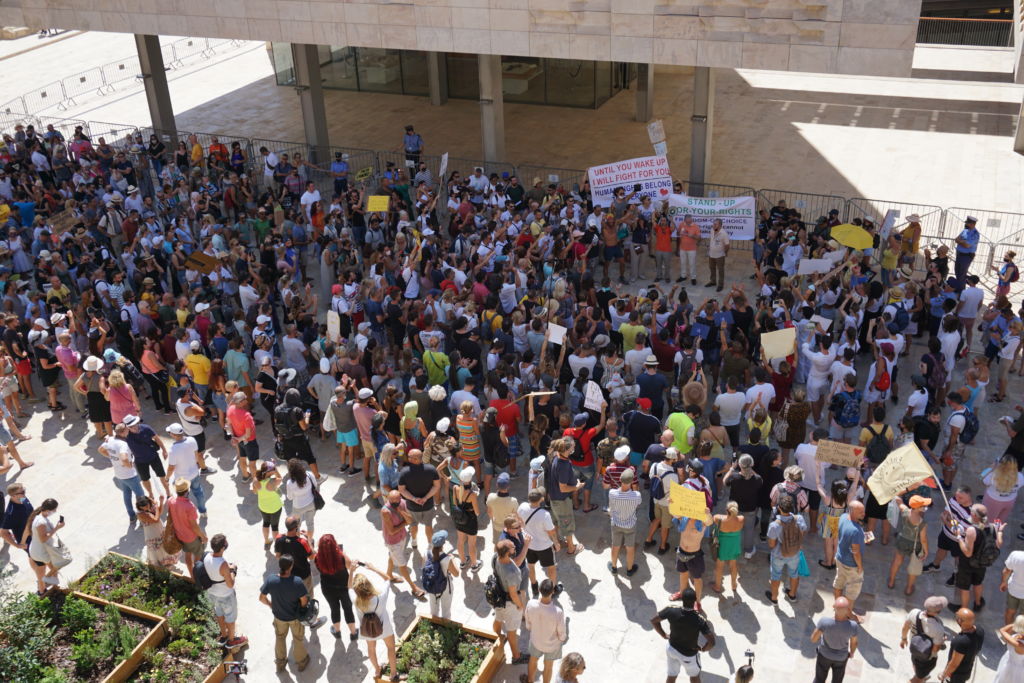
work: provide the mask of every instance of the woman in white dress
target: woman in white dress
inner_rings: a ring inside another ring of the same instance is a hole
[[[1006,645],[1007,649],[1000,660],[993,683],[1024,683],[1024,615],[1018,615],[1013,622],[1001,628],[998,632],[1000,637]]]
[[[398,681],[395,633],[389,610],[389,603],[391,596],[391,583],[387,575],[372,565],[359,563],[361,566],[351,573],[349,585],[355,596],[354,605],[356,609],[360,627],[359,634],[362,640],[366,642],[368,654],[376,678],[383,678],[383,671],[378,662],[377,653],[377,641],[384,641],[387,650],[390,680]],[[365,629],[367,615],[375,614],[381,624],[381,634],[372,637],[367,635]],[[384,582],[382,591],[360,570],[364,567],[379,575]]]

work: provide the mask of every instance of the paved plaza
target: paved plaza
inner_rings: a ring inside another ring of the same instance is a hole
[[[606,567],[610,534],[605,513],[575,514],[585,552],[574,557],[558,554],[559,579],[567,586],[560,602],[569,620],[566,652],[579,651],[586,657],[588,681],[663,681],[665,673],[664,644],[648,623],[678,584],[673,554],[638,553],[639,572],[632,578],[611,576]],[[36,462],[33,468],[0,476],[0,483],[23,481],[34,504],[51,495],[58,499],[68,524],[62,535],[74,554],[74,562],[60,573],[65,582],[78,577],[109,548],[135,557],[143,554],[142,530],[129,526],[107,459],[97,454],[91,426],[67,411],[60,416],[37,411],[23,430],[34,437],[18,447],[25,458]],[[768,577],[768,553],[763,542],[752,561],[740,560],[740,592],[716,596],[705,581],[704,607],[718,634],[718,645],[703,658],[705,683],[724,683],[744,660],[744,649],[753,648],[758,681],[811,680],[815,650],[808,638],[819,615],[831,614],[833,573],[817,567],[823,541],[813,532],[804,540],[811,576],[801,582],[798,601],[771,606],[763,596]],[[238,565],[239,630],[251,639],[244,655],[250,666],[249,682],[278,680],[273,671],[273,632],[269,610],[256,599],[265,573],[277,569],[273,555],[264,553],[255,498],[234,467],[232,449],[213,424],[206,430],[216,473],[205,477],[209,514],[205,527],[208,534],[225,533],[231,544],[226,556]],[[849,682],[906,681],[911,674],[910,655],[899,647],[899,634],[906,611],[933,594],[953,597],[952,589],[943,586],[953,567],[948,559],[940,573],[922,575],[913,598],[903,596],[905,575],[901,573],[894,591],[884,585],[893,550],[876,540],[866,551],[865,587],[856,607],[866,614],[857,654],[847,668]],[[369,503],[359,477],[338,476],[334,444],[314,440],[314,449],[329,480],[322,487],[329,504],[316,517],[316,534],[333,533],[349,555],[385,567],[386,561],[378,512]],[[326,625],[309,637],[313,663],[301,674],[292,665],[280,680],[369,681],[365,648],[330,636]],[[1007,403],[980,407],[982,428],[957,479],[980,490],[979,472],[1002,453],[1008,440],[996,417],[1012,411],[1013,398]],[[492,553],[489,530],[481,530],[485,568],[455,582],[454,619],[489,630],[492,615],[481,590]],[[998,593],[999,565],[988,571],[985,589],[989,607],[978,618],[989,634],[974,681],[989,681],[1004,650],[993,633],[1001,624],[1004,594]],[[428,613],[427,604],[415,602],[407,587],[400,586],[394,609],[399,634],[417,613]],[[13,562],[15,584],[29,591],[35,585],[22,553],[6,547],[0,553],[0,562]],[[728,271],[731,280],[748,284],[749,266],[745,252],[733,252]],[[910,358],[900,361],[901,396],[909,395],[909,369],[925,347],[918,341],[913,344]],[[939,492],[933,493],[937,504],[927,516],[933,553],[938,524]],[[261,454],[271,454],[273,443],[268,423],[258,427]],[[152,402],[145,400],[143,417],[161,432],[168,420],[153,415]],[[497,681],[514,683],[526,667],[503,666]],[[1023,544],[1016,540],[1017,524],[1011,522],[1002,556]],[[513,480],[512,494],[525,501],[525,477]],[[1009,396],[1019,398],[1024,381],[1015,378]],[[689,294],[697,303],[710,293],[697,286]],[[906,406],[890,407],[889,422],[893,425]],[[956,629],[951,612],[944,615],[946,629]],[[420,553],[413,562],[417,577],[423,564]],[[455,531],[446,513],[440,526]],[[962,383],[960,369],[953,378],[954,388]]]

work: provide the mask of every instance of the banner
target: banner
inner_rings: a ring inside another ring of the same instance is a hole
[[[712,223],[716,219],[720,219],[731,240],[752,240],[755,236],[755,227],[757,215],[755,197],[714,198],[672,194],[668,195],[668,215],[674,226],[678,226],[687,214],[691,215],[695,223],[700,226],[702,239],[710,236]]]
[[[704,491],[693,489],[674,482],[670,482],[669,499],[669,509],[672,516],[678,518],[683,517],[696,519],[704,521],[707,515],[707,501]]]
[[[892,451],[876,469],[868,480],[868,486],[878,503],[884,505],[898,494],[923,482],[934,477],[934,472],[922,453],[912,441],[904,446]]]
[[[666,200],[672,191],[672,180],[666,156],[650,156],[621,161],[588,168],[588,174],[593,204],[605,207],[611,206],[614,189],[622,187],[628,196],[639,184],[640,188],[632,202],[639,202],[642,197],[648,196],[655,200]]]
[[[815,459],[820,462],[828,463],[844,467],[859,467],[863,459],[864,448],[841,442],[826,440],[822,440],[817,443]]]

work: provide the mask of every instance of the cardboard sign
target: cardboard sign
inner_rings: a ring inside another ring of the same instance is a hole
[[[815,315],[810,318],[810,321],[813,323],[819,324],[823,330],[827,332],[830,328],[833,322],[833,321],[827,318],[823,317],[819,315]]]
[[[878,503],[884,505],[898,494],[934,477],[934,472],[917,446],[912,442],[904,446],[892,451],[876,469],[868,481],[868,486]]]
[[[767,359],[782,358],[791,354],[795,348],[796,334],[796,328],[786,328],[761,335],[761,340],[762,348]]]
[[[863,459],[864,448],[840,442],[827,440],[818,441],[815,457],[817,461],[824,462],[844,467],[859,467]]]
[[[563,326],[553,323],[548,324],[548,339],[549,343],[557,344],[559,345],[563,344],[567,333],[567,328]]]
[[[666,141],[666,135],[662,119],[658,119],[647,124],[647,130],[650,142],[654,144],[660,143]]]
[[[63,211],[51,216],[49,222],[52,234],[60,235],[73,227],[82,220],[76,217],[71,211]]]
[[[591,380],[587,382],[585,393],[585,399],[584,408],[588,410],[592,410],[600,412],[604,403],[604,398],[599,385],[595,382]]]
[[[207,276],[220,266],[217,259],[200,251],[194,251],[186,258],[185,263],[186,268],[198,271]]]
[[[692,518],[705,521],[707,513],[707,504],[705,492],[689,488],[674,482],[670,482],[669,499],[669,506],[670,514],[674,517],[681,517]]]
[[[827,273],[834,267],[832,259],[827,258],[813,259],[803,258],[799,261],[798,270],[798,275],[803,275],[823,273]]]
[[[386,195],[370,195],[367,200],[367,212],[387,212],[388,210],[390,197]]]
[[[327,333],[327,338],[334,343],[339,343],[341,339],[340,332],[340,316],[335,310],[329,310],[326,315]]]
[[[369,166],[361,169],[356,173],[355,177],[357,181],[363,181],[369,179],[373,174],[373,167]]]

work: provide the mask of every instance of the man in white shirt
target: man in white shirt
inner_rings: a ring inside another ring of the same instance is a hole
[[[554,601],[556,587],[553,581],[545,579],[540,586],[540,597],[531,599],[526,605],[525,614],[526,625],[530,633],[529,651],[530,655],[527,674],[519,680],[532,683],[538,667],[539,659],[544,656],[543,683],[551,683],[553,663],[562,657],[562,647],[567,639],[565,613]]]
[[[263,173],[264,177],[267,182],[273,182],[274,172],[279,162],[278,156],[274,153],[269,151],[266,147],[261,147],[260,152],[263,157],[264,165]]]
[[[774,386],[769,382],[770,377],[767,370],[762,367],[757,367],[754,372],[755,378],[755,384],[746,390],[746,403],[744,409],[749,417],[755,405],[760,405],[766,412],[770,403],[776,396],[776,392]]]
[[[668,447],[665,452],[664,459],[650,467],[649,474],[652,484],[657,479],[661,480],[662,490],[666,493],[660,500],[654,500],[654,518],[650,524],[644,544],[646,548],[654,545],[654,532],[660,528],[660,540],[658,554],[663,555],[669,551],[668,534],[673,525],[673,519],[669,509],[669,498],[668,493],[672,483],[681,484],[675,465],[678,455],[678,450],[674,447]]]
[[[172,440],[168,453],[167,462],[167,476],[170,481],[180,478],[188,480],[190,484],[190,492],[195,500],[196,506],[201,518],[206,516],[205,494],[201,485],[200,473],[203,465],[196,440],[192,437],[186,436],[183,426],[179,423],[172,423],[166,429]]]
[[[821,500],[818,490],[820,481],[824,485],[826,464],[816,460],[816,456],[818,441],[828,438],[828,430],[824,428],[816,428],[812,433],[809,442],[798,445],[794,454],[796,464],[803,470],[804,474],[800,484],[805,490],[807,494],[810,521],[809,528],[815,529]]]
[[[476,385],[476,380],[471,376],[465,380],[463,389],[452,392],[449,402],[449,407],[453,414],[457,415],[460,411],[461,402],[468,401],[473,405],[472,415],[478,415],[482,410],[481,405],[478,398],[472,393],[475,389]]]
[[[528,501],[520,504],[517,514],[522,522],[522,530],[531,536],[526,556],[531,586],[535,598],[539,593],[539,589],[535,568],[538,561],[554,587],[554,595],[558,595],[562,590],[562,585],[557,583],[557,569],[554,556],[560,549],[556,527],[549,511],[542,507],[544,497],[539,489],[534,489],[529,492]]]
[[[297,328],[294,324],[289,324],[286,328],[286,333],[282,340],[282,348],[286,367],[295,369],[298,375],[297,380],[302,383],[304,374],[307,373],[307,359],[309,351],[306,345],[299,336]]]
[[[300,203],[304,210],[307,220],[311,220],[310,210],[313,203],[321,201],[321,195],[313,182],[307,182],[305,191],[300,198]]]
[[[708,257],[711,277],[705,287],[716,286],[716,291],[722,291],[725,283],[725,260],[730,248],[730,239],[720,219],[714,219],[708,243]]]
[[[632,371],[634,378],[639,377],[644,371],[644,367],[649,357],[653,355],[653,352],[647,343],[647,336],[643,333],[638,333],[635,338],[634,348],[625,352],[625,364]],[[656,356],[654,361],[657,362]]]
[[[127,429],[123,424],[118,424],[115,428],[115,436],[107,436],[98,449],[100,453],[110,459],[113,466],[114,482],[123,495],[123,501],[131,523],[135,522],[137,517],[132,498],[134,493],[136,501],[145,496],[139,475],[134,464],[134,457],[125,440]]]
[[[807,398],[812,404],[815,424],[820,422],[823,401],[829,390],[829,372],[836,357],[836,346],[830,344],[827,349],[818,348],[814,349],[810,342],[805,342],[802,347],[803,354],[810,367],[807,379]]]
[[[964,356],[968,353],[972,343],[975,327],[975,320],[984,300],[984,290],[977,286],[980,281],[977,275],[968,275],[967,280],[967,285],[960,295],[959,302],[956,309],[956,313],[966,332],[963,354]]]
[[[1016,616],[1024,613],[1024,550],[1015,550],[1008,555],[1004,563],[999,590],[1007,593],[1007,601],[1004,616],[1004,623],[1012,623]]]

